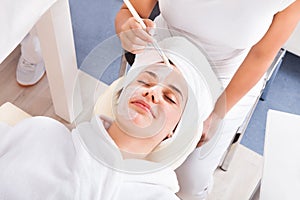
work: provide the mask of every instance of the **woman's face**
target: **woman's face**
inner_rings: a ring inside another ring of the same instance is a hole
[[[158,64],[147,67],[125,88],[120,97],[117,107],[117,113],[116,117],[122,129],[126,131],[128,134],[143,138],[151,137],[160,134],[162,139],[172,132],[179,121],[187,100],[187,92],[188,90],[186,82],[177,68],[170,68],[158,63]]]

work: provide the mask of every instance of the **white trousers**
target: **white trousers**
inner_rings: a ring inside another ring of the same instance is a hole
[[[42,56],[41,52],[40,43],[36,33],[35,28],[33,28],[26,36],[21,42],[21,56],[26,60],[31,63],[38,63],[42,61]]]
[[[180,190],[177,195],[184,200],[201,200],[206,198],[213,185],[213,174],[225,152],[229,146],[237,130],[242,124],[260,94],[263,84],[264,76],[230,111],[226,115],[219,130],[208,143],[199,148],[196,148],[183,164],[176,170],[180,187]],[[216,73],[218,77],[221,81],[224,87],[228,84],[231,78],[231,75],[224,79],[224,76],[220,76]]]

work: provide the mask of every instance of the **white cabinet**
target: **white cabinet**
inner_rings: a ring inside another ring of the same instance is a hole
[[[300,193],[299,189],[300,187],[300,176],[299,172],[300,166],[300,148],[299,144],[300,136],[299,131],[300,133],[300,116],[298,115],[292,114],[274,110],[269,110],[267,114],[267,120],[265,133],[264,156],[263,176],[262,176],[260,192],[260,200],[287,199],[299,199]]]
[[[284,48],[288,51],[297,55],[300,56],[300,23],[299,23],[295,30],[287,42],[284,46]]]

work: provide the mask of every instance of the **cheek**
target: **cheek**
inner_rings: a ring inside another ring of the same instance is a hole
[[[171,106],[169,107],[165,110],[166,117],[168,118],[168,124],[171,126],[175,125],[174,126],[178,123],[178,122],[181,116],[181,108],[177,107],[178,108],[174,107]]]
[[[121,96],[123,98],[119,99],[127,103],[131,100],[129,99],[135,98],[137,96],[141,95],[141,94],[140,90],[135,87],[129,86],[131,87],[127,87],[125,91],[123,92]]]

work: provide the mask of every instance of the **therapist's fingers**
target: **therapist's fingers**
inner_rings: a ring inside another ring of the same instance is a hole
[[[154,34],[156,26],[155,22],[149,19],[145,19],[143,20],[147,28],[146,29],[147,33],[151,35],[152,37]]]
[[[200,147],[208,141],[209,141],[210,137],[209,139],[209,134],[208,134],[212,123],[213,117],[213,113],[211,113],[209,117],[203,122],[203,129],[202,134],[200,140],[197,145],[197,147]]]
[[[130,52],[135,54],[140,53],[144,50],[147,44],[147,42],[145,42],[142,40],[133,36],[131,35],[133,34],[125,34],[127,35],[119,36],[123,39],[122,43],[122,47],[126,50]]]
[[[197,147],[200,147],[205,144],[208,140],[206,133],[202,133],[200,140],[197,145]]]
[[[207,142],[219,132],[221,131],[222,125],[223,120],[226,114],[227,109],[226,108],[226,94],[224,91],[219,97],[216,104],[215,105],[214,109],[209,116],[203,123],[203,127],[202,136],[200,140],[197,145],[198,148]]]
[[[137,37],[146,42],[152,42],[152,38],[151,34],[154,27],[155,26],[153,21],[148,19],[144,19],[143,21],[146,26],[146,29],[143,29],[142,25],[139,23],[138,22],[134,23],[134,22],[130,24],[131,26],[131,30],[135,33],[136,37]]]
[[[204,122],[203,125],[203,129],[201,138],[197,145],[198,148],[207,142],[213,137],[214,137],[222,123],[221,124],[222,120],[220,116],[214,112],[212,112],[209,116]]]
[[[152,37],[149,32],[151,32],[152,28],[156,25],[152,21],[147,19],[145,20],[144,21],[147,27],[146,30],[143,29],[141,24],[139,24],[134,18],[130,18],[123,24],[122,28],[122,32],[119,35],[122,45],[123,48],[128,51],[134,53],[140,53],[146,47],[148,43],[152,42]]]

